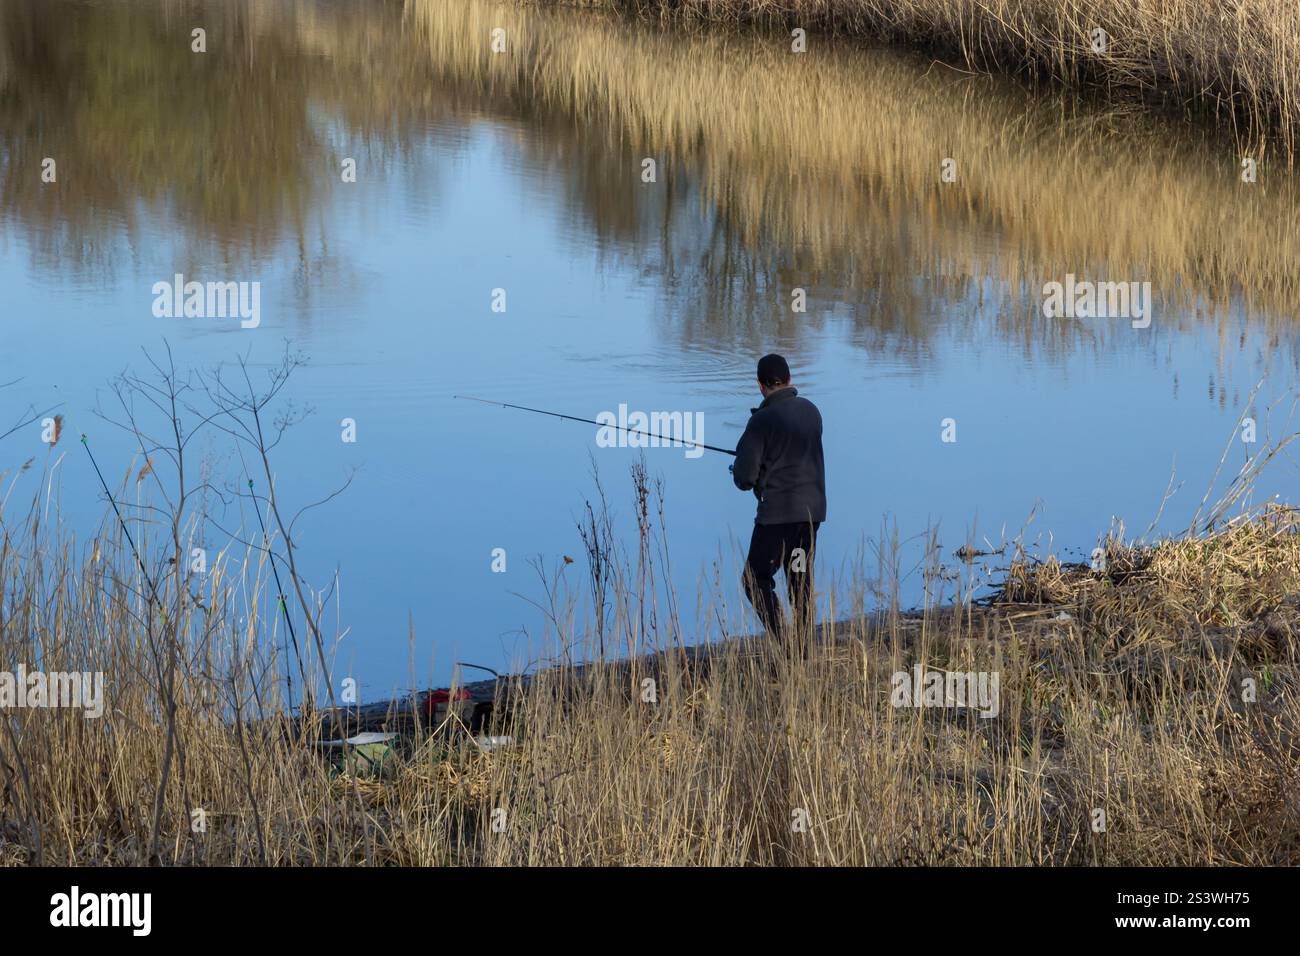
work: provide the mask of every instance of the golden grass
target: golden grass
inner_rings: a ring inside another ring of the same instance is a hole
[[[1300,9],[1288,0],[1167,0],[1155,4],[1141,0],[1090,0],[1086,5],[1060,0],[597,0],[597,4],[661,17],[706,19],[717,22],[753,21],[893,40],[949,51],[971,68],[1034,73],[1071,86],[1086,86],[1111,96],[1127,94],[1213,113],[1224,123],[1239,122],[1255,129],[1279,131],[1290,146],[1300,130]]]
[[[1012,562],[998,600],[1003,603],[1045,604],[1077,615],[1090,624],[1100,624],[1113,639],[1153,639],[1175,646],[1232,633],[1238,650],[1260,658],[1296,656],[1295,637],[1300,634],[1300,511],[1270,504],[1257,512],[1242,515],[1209,533],[1136,546],[1117,539],[1108,540],[1094,566],[1063,566],[1054,558],[1038,564],[1021,558]]]
[[[22,663],[107,672],[109,709],[99,721],[51,709],[6,712],[0,745],[0,863],[366,865],[1294,864],[1300,860],[1300,811],[1292,797],[1300,768],[1295,640],[1251,640],[1249,629],[1286,604],[1300,575],[1300,545],[1292,513],[1270,512],[1198,541],[1166,541],[1132,564],[1122,582],[1066,572],[991,609],[931,609],[916,618],[889,611],[825,626],[811,660],[771,646],[731,642],[692,662],[673,649],[630,663],[540,671],[528,685],[507,681],[513,703],[497,719],[518,741],[514,748],[484,752],[467,737],[423,732],[400,746],[390,774],[338,773],[315,749],[316,721],[288,721],[279,710],[276,617],[256,613],[267,597],[264,567],[224,554],[199,608],[160,584],[169,624],[148,616],[138,593],[138,570],[116,535],[103,535],[80,552],[52,526],[4,517],[0,572],[5,587],[0,669]],[[909,709],[891,705],[891,676],[914,666],[1000,674],[1000,709],[992,720],[952,707]],[[174,640],[180,661],[174,695],[177,759],[165,785],[158,855],[152,858],[152,808],[161,777],[170,696],[159,668]],[[668,596],[635,590],[621,595],[606,633],[631,633]],[[675,648],[680,635],[666,619],[643,635],[649,647]],[[571,622],[554,639],[595,653],[591,631]],[[192,813],[207,811],[207,830],[194,832]],[[1242,700],[1245,680],[1254,680],[1258,697]],[[1093,830],[1096,810],[1106,811],[1105,831]],[[1293,617],[1269,625],[1290,636]],[[1027,608],[1027,597],[1063,603]],[[850,587],[839,606],[862,600]]]

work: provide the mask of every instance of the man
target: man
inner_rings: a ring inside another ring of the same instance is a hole
[[[744,492],[752,489],[759,502],[744,575],[745,591],[767,630],[776,637],[781,635],[782,613],[775,587],[776,570],[783,569],[796,626],[803,621],[812,622],[816,610],[810,606],[814,549],[818,528],[825,519],[826,505],[821,415],[815,405],[798,394],[791,381],[789,366],[782,356],[770,353],[758,361],[757,380],[764,401],[753,411],[739,443],[732,471],[735,485]]]

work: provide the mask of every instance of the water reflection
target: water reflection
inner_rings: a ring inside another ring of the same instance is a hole
[[[559,182],[577,243],[595,242],[607,263],[638,269],[660,289],[664,322],[686,344],[728,346],[761,338],[792,343],[831,313],[850,318],[853,342],[871,351],[890,349],[920,369],[937,323],[965,325],[973,338],[1019,343],[1028,358],[1141,346],[1123,329],[1041,317],[1041,284],[1065,274],[1152,280],[1164,329],[1223,322],[1233,299],[1289,339],[1289,316],[1296,306],[1297,198],[1291,176],[1264,163],[1259,185],[1241,184],[1231,143],[1140,114],[1090,113],[896,53],[820,46],[816,55],[790,55],[776,37],[724,34],[681,35],[594,14],[485,3],[383,2],[358,11],[332,3],[51,2],[7,3],[0,18],[0,127],[5,219],[27,229],[36,268],[104,274],[139,251],[142,216],[163,216],[195,263],[238,265],[272,257],[295,257],[304,309],[318,280],[343,266],[324,232],[342,155],[359,157],[370,176],[385,175],[423,155],[420,191],[439,190],[439,163],[426,157],[454,152],[479,114],[515,129],[522,174],[550,199]],[[62,175],[58,189],[41,188],[37,171],[45,156],[57,157]],[[206,56],[188,49],[190,24],[203,24],[211,38]],[[495,25],[508,30],[508,54],[495,56],[484,39]],[[639,178],[644,157],[656,160],[658,183],[650,189]],[[793,289],[807,290],[808,314],[791,311]],[[953,158],[956,182],[939,180],[943,159]]]

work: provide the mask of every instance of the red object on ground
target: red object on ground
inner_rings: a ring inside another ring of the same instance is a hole
[[[437,705],[448,705],[452,700],[461,701],[472,699],[470,693],[463,689],[457,691],[454,697],[449,689],[428,691],[424,696],[424,712],[426,716],[432,718]]]

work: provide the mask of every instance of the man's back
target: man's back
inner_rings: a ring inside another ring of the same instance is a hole
[[[821,415],[813,402],[799,396],[793,385],[769,393],[760,406],[754,410],[737,448],[737,460],[734,466],[734,482],[742,490],[753,489],[759,500],[756,523],[762,525],[808,522],[822,523],[826,516],[826,504]]]

